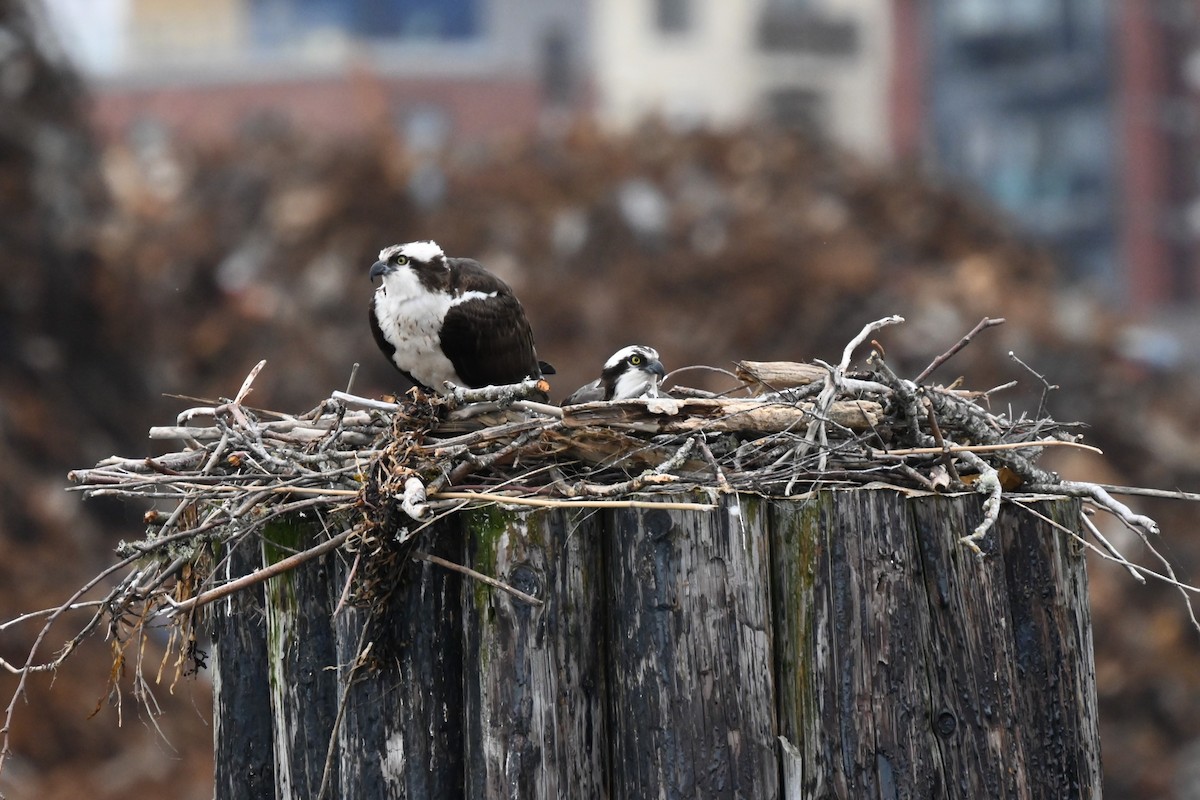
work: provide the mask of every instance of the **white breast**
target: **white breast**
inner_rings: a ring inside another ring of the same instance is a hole
[[[637,369],[630,369],[618,377],[614,387],[614,400],[639,398],[645,396],[658,397],[657,384],[658,380],[656,376]]]
[[[496,292],[469,291],[459,295],[431,292],[422,286],[412,270],[402,268],[385,276],[381,285],[375,292],[375,307],[379,324],[387,341],[395,347],[393,362],[418,381],[440,393],[445,393],[444,382],[449,381],[461,386],[466,384],[441,349],[440,333],[443,320],[451,307],[473,300],[486,300],[497,296]]]
[[[386,276],[375,294],[375,306],[378,322],[385,338],[396,349],[392,359],[398,367],[411,375],[414,379],[438,392],[445,392],[444,381],[451,381],[459,385],[464,384],[449,359],[443,354],[440,345],[441,323],[450,307],[463,300],[446,294],[429,292],[421,286],[414,273],[408,269],[401,269]]]

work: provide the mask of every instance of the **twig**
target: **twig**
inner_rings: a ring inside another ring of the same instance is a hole
[[[925,447],[888,450],[881,453],[891,456],[936,455],[946,452],[956,453],[967,452],[981,453],[1049,447],[1073,447],[1100,454],[1104,453],[1099,448],[1081,443],[1066,440],[1050,439],[1025,442],[1013,442],[979,445],[950,445],[946,447]],[[1200,494],[1190,497],[1182,496],[1178,493],[1165,491],[1147,496],[1156,496],[1200,500]],[[1133,490],[1128,494],[1141,494],[1159,490]],[[1116,491],[1122,487],[1103,487]]]
[[[1038,372],[1016,355],[1014,351],[1009,351],[1007,355],[1012,360],[1018,364],[1042,383],[1046,392],[1060,388],[1059,386],[1051,384],[1044,375]]]
[[[648,486],[670,484],[675,482],[679,479],[674,475],[660,473],[653,470],[649,470],[629,480],[615,484],[598,484],[581,481],[569,487],[568,497],[573,498],[581,496],[598,497],[609,497],[641,491]]]
[[[1101,558],[1114,562],[1135,570],[1142,575],[1158,580],[1177,589],[1182,593],[1189,593],[1200,594],[1200,587],[1180,582],[1176,579],[1122,558],[1114,557],[1077,534],[1071,532],[1077,541],[1097,554]]]
[[[251,370],[236,394],[233,400],[233,405],[240,405],[251,390],[251,385],[266,364],[266,359],[259,361]]]
[[[924,398],[924,405],[933,438],[937,446],[942,452],[942,461],[951,479],[956,483],[961,482],[950,451],[952,444],[944,439],[934,411],[932,402],[928,398]]]
[[[417,552],[413,554],[413,558],[435,564],[454,571],[459,572],[483,583],[506,592],[527,603],[536,606],[543,606],[545,602],[496,579],[478,572],[467,567],[428,553]]]
[[[1111,555],[1109,559],[1123,566],[1135,580],[1144,585],[1146,581],[1144,576],[1139,572],[1137,566],[1127,560],[1111,542],[1105,537],[1088,517],[1086,513],[1079,513],[1080,521]],[[1041,520],[1047,524],[1071,536],[1084,545],[1090,545],[1076,532],[1018,500],[1010,499],[1009,502]],[[1105,554],[1097,550],[1101,556]]]
[[[1144,576],[1148,576],[1174,587],[1185,593],[1189,592],[1200,594],[1200,587],[1182,583],[1172,576],[1165,575],[1128,560],[1099,532],[1097,527],[1083,514],[1079,515],[1084,525],[1104,546],[1108,552],[1092,544],[1075,532],[1018,501],[1012,502],[1051,525],[1073,537],[1080,544],[1096,553],[1100,557],[1118,564],[1124,568],[1140,583],[1144,585],[1146,581]]]
[[[445,491],[429,495],[434,499],[467,500],[503,504],[553,508],[635,508],[707,511],[717,510],[718,506],[710,504],[685,502],[669,502],[568,499],[558,499],[523,497],[481,492]]]
[[[525,446],[542,433],[542,429],[537,429],[525,433],[517,437],[507,444],[489,453],[478,455],[468,453],[466,458],[450,471],[447,484],[452,485],[460,482],[468,475],[478,470],[487,468],[511,455]]]
[[[1111,554],[1114,560],[1121,564],[1138,582],[1145,584],[1145,579],[1137,570],[1103,534],[1086,514],[1081,513],[1080,517],[1084,525],[1101,546]]]
[[[529,396],[547,391],[548,386],[544,380],[530,378],[515,384],[490,386],[471,388],[458,386],[449,381],[445,381],[445,388],[449,392],[448,397],[457,405],[480,402],[491,402],[510,403],[517,400],[525,399]]]
[[[733,491],[719,463],[706,442],[702,437],[697,443],[705,459],[713,469],[717,480],[719,490],[723,492]]]
[[[356,576],[361,559],[362,551],[360,550],[353,555],[355,556],[345,582],[332,616],[336,618],[344,607],[350,596],[352,587]]]
[[[393,412],[397,411],[402,407],[397,403],[392,403],[358,396],[350,394],[349,391],[335,391],[331,393],[331,398],[348,404],[376,410]]]
[[[904,318],[898,315],[892,315],[867,324],[844,348],[841,361],[839,363],[838,368],[842,374],[848,369],[853,352],[874,332],[884,327],[905,322]]]
[[[1060,388],[1052,384],[1040,373],[1035,370],[1019,358],[1013,351],[1008,351],[1009,358],[1014,361],[1039,380],[1043,386],[1043,390],[1039,400],[1038,416],[1042,415],[1046,406],[1047,398],[1050,392]]]
[[[1164,490],[1097,483],[1095,485],[1109,493],[1133,496],[1139,496],[1168,499],[1175,499],[1189,501],[1200,501],[1200,493],[1187,492],[1180,490]]]
[[[16,617],[0,623],[0,631],[34,618],[46,616],[58,610],[58,608],[49,608],[38,611],[25,613]],[[103,605],[103,601],[87,601],[72,604],[65,609],[70,611],[91,608],[95,608]],[[16,669],[11,670],[15,675]]]
[[[513,402],[511,407],[515,409],[530,411],[559,419],[563,418],[563,411],[561,407],[529,400],[518,400]]]
[[[1134,529],[1155,535],[1159,534],[1159,527],[1153,519],[1135,513],[1125,505],[1116,500],[1100,485],[1086,482],[1063,481],[1055,484],[1034,484],[1027,487],[1028,491],[1079,497],[1089,499]]]
[[[976,485],[977,491],[988,494],[983,504],[984,518],[971,534],[962,537],[958,540],[967,546],[978,556],[982,556],[983,552],[978,545],[978,541],[983,538],[995,523],[998,518],[1001,503],[1002,487],[996,470],[973,453],[967,452],[962,454],[965,461],[980,472]]]
[[[712,372],[725,375],[736,381],[739,385],[725,391],[730,392],[742,387],[742,381],[735,373],[727,369],[706,365],[688,365],[671,370],[662,380],[663,385],[668,380],[674,380],[678,374],[694,371],[703,371]]]
[[[332,725],[320,786],[317,796],[317,800],[324,800],[328,792],[336,746],[341,726],[348,704],[349,693],[355,682],[355,673],[366,663],[374,642],[364,645],[369,625],[365,620],[355,650],[356,656],[346,676],[336,715]]]
[[[873,332],[887,326],[904,322],[903,316],[894,315],[868,323],[845,347],[841,360],[835,368],[818,360],[814,362],[827,368],[825,385],[818,397],[813,412],[814,420],[809,423],[805,436],[806,448],[814,444],[820,447],[818,469],[825,470],[827,463],[828,436],[826,429],[826,419],[835,399],[843,388],[845,373],[848,368],[855,349],[870,337]]]
[[[356,532],[358,528],[351,528],[313,547],[293,555],[201,594],[177,603],[167,598],[171,616],[177,616],[203,606],[275,576],[285,573],[314,558],[318,557],[339,547]]]
[[[32,670],[36,654],[57,618],[75,605],[81,597],[110,575],[128,566],[141,556],[130,556],[107,568],[74,592],[68,600],[50,613],[30,648],[24,665],[20,668],[18,682],[6,710],[3,727],[0,727],[0,774],[11,752],[10,745],[10,730],[17,702],[24,694],[28,676]],[[100,616],[98,611],[81,632],[63,647],[59,654],[51,664],[51,669],[64,661],[88,632],[99,622]]]
[[[699,437],[693,436],[687,439],[671,457],[654,469],[646,471],[632,479],[621,483],[599,486],[581,483],[572,488],[578,493],[601,497],[635,493],[648,485],[659,485],[676,481],[677,477],[671,473],[680,468],[687,461]]]
[[[935,370],[968,345],[977,334],[987,328],[1003,324],[1007,321],[1003,318],[992,318],[984,317],[977,325],[948,350],[933,360],[913,381],[918,384],[923,383]]]

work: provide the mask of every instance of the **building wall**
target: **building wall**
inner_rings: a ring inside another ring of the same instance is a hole
[[[890,150],[893,157],[911,162],[919,161],[926,149],[928,105],[925,77],[928,43],[921,0],[892,0],[889,10],[890,48],[888,91],[888,128],[890,139]]]
[[[730,127],[756,120],[771,120],[787,125],[810,128],[862,154],[883,159],[890,155],[891,142],[888,130],[888,76],[892,58],[889,0],[830,0],[808,3],[787,3],[776,0],[609,0],[592,5],[592,68],[596,86],[597,114],[603,125],[618,130],[627,129],[649,115],[659,115],[670,122]],[[685,23],[675,30],[663,25],[661,15],[682,7]]]
[[[389,6],[377,32],[366,28],[381,8],[350,0],[306,4],[283,0],[131,0],[126,53],[118,73],[99,81],[94,116],[104,134],[120,138],[142,121],[152,122],[185,139],[208,140],[234,137],[246,121],[272,116],[319,136],[345,137],[390,124],[403,135],[412,127],[459,139],[477,139],[533,132],[550,112],[573,111],[587,100],[586,30],[574,23],[585,17],[585,0],[459,0],[443,6],[435,0],[414,0]],[[411,6],[414,17],[407,21],[401,12]]]
[[[538,87],[529,80],[504,78],[387,78],[368,72],[243,82],[227,82],[178,86],[124,86],[110,82],[93,105],[93,120],[103,137],[119,141],[144,122],[159,126],[183,141],[218,142],[231,140],[256,120],[279,120],[318,138],[347,138],[386,128],[404,136],[418,120],[444,127],[447,138],[483,140],[527,133],[544,109]]]
[[[230,135],[240,114],[281,116],[315,132],[341,136],[388,117],[399,126],[414,108],[442,113],[456,134],[467,136],[537,130],[553,112],[559,119],[593,109],[603,126],[624,131],[651,115],[673,123],[728,128],[759,120],[810,128],[865,155],[884,159],[890,154],[888,76],[892,58],[889,0],[454,0],[446,35],[439,37],[437,21],[409,25],[397,16],[378,37],[362,27],[363,0],[324,0],[318,4],[285,0],[131,0],[128,69],[102,84],[97,117],[108,133],[118,133],[140,118],[156,118],[171,129],[195,138]],[[408,0],[391,8],[431,13],[428,0]],[[477,23],[463,26],[463,9],[475,10]]]
[[[245,0],[129,0],[128,17],[129,27],[122,67],[127,70],[150,69],[166,66],[199,65],[233,58],[245,48],[249,40],[249,16]]]
[[[1053,249],[1072,276],[1115,294],[1118,290],[1116,197],[1120,189],[1114,111],[1114,62],[1111,45],[1113,20],[1108,4],[1084,0],[1018,4],[1005,0],[936,0],[925,5],[930,58],[925,75],[930,101],[929,159],[941,171],[985,192],[1028,232]]]
[[[755,95],[751,60],[753,27],[763,0],[603,0],[592,4],[592,68],[597,96],[597,113],[602,125],[625,130],[649,115],[660,115],[669,121],[687,124],[708,123],[719,127],[739,124],[752,112]],[[662,28],[658,13],[668,14],[671,6],[683,9],[684,22],[678,29]]]
[[[1197,4],[1157,8],[1127,0],[1118,4],[1116,22],[1118,112],[1116,129],[1121,145],[1120,253],[1125,264],[1124,298],[1134,310],[1172,309],[1194,319],[1194,305],[1200,298],[1200,257],[1196,254],[1200,235],[1200,175],[1195,166],[1200,160],[1200,115],[1196,97],[1200,79],[1200,16]]]
[[[760,38],[756,59],[756,71],[759,77],[759,112],[769,118],[774,115],[770,98],[777,92],[805,91],[820,99],[817,123],[821,132],[839,144],[865,156],[886,160],[893,152],[889,124],[889,77],[893,59],[893,29],[889,0],[826,0],[810,7],[802,6],[796,25],[811,32],[800,36],[795,49],[764,49]],[[769,15],[759,25],[770,25]],[[764,12],[770,14],[769,2]]]

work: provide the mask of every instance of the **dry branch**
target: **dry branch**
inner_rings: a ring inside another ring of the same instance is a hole
[[[778,433],[792,430],[814,419],[815,404],[737,399],[679,399],[663,398],[588,403],[564,408],[563,424],[569,428],[599,426],[656,434],[705,432],[710,433]],[[834,402],[828,412],[827,419],[837,425],[856,432],[866,431],[878,424],[882,417],[882,407],[875,401],[846,400]]]
[[[764,362],[743,360],[735,363],[735,373],[738,378],[748,385],[755,394],[763,394],[791,388],[806,386],[815,382],[823,381],[826,374],[826,369],[813,364],[781,361]]]

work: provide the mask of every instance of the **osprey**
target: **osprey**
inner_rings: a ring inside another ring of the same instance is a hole
[[[445,394],[444,381],[471,388],[511,384],[553,373],[553,368],[537,360],[531,329],[521,306],[508,285],[470,258],[448,258],[434,241],[418,241],[384,248],[371,268],[370,278],[383,278],[372,299],[369,317],[375,340],[387,358],[413,383]]]
[[[600,378],[580,388],[563,401],[563,406],[603,400],[622,400],[648,396],[657,398],[659,380],[665,377],[665,370],[655,349],[640,345],[630,345],[614,353],[604,364]]]

